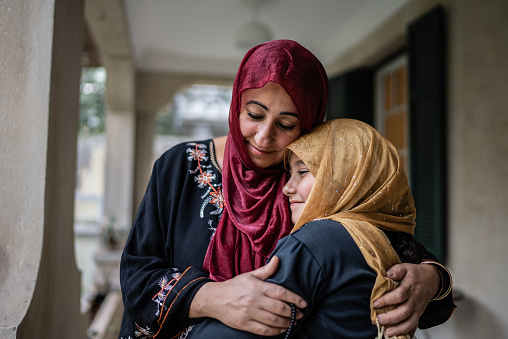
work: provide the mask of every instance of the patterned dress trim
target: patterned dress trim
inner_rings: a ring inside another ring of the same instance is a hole
[[[197,162],[197,167],[189,170],[189,174],[194,175],[194,181],[197,185],[197,189],[204,189],[205,193],[200,197],[203,201],[199,210],[200,218],[205,218],[205,207],[211,204],[216,208],[208,214],[215,216],[220,220],[224,207],[224,199],[221,184],[213,170],[213,166],[222,174],[221,170],[216,161],[214,153],[214,145],[212,140],[208,145],[193,142],[187,143],[186,156],[190,162]],[[146,339],[155,338],[160,332],[168,314],[179,295],[188,286],[193,283],[204,278],[197,278],[187,283],[178,293],[169,306],[165,304],[170,293],[189,269],[188,267],[183,273],[178,272],[178,269],[172,268],[175,272],[171,275],[171,279],[164,275],[158,282],[158,291],[151,299],[157,304],[155,314],[158,318],[157,323],[159,328],[155,331],[148,327],[143,328],[136,323],[135,337],[139,339]],[[207,221],[207,229],[214,235],[217,226],[212,218]],[[193,326],[192,325],[176,336],[183,339],[187,337]]]
[[[206,191],[201,197],[203,201],[200,208],[200,217],[205,218],[205,208],[211,203],[215,208],[215,210],[211,211],[209,215],[218,215],[220,220],[225,204],[221,184],[221,182],[217,182],[217,177],[213,172],[211,168],[214,167],[221,173],[221,171],[217,163],[215,158],[213,141],[210,141],[209,147],[207,145],[198,143],[188,143],[187,146],[189,146],[186,151],[188,155],[187,158],[190,161],[197,161],[197,167],[189,171],[190,174],[197,174],[194,178],[194,182],[198,182],[197,187],[202,189],[206,189]],[[217,227],[213,225],[213,220],[209,219],[207,223],[209,227],[207,228],[212,232],[211,239],[215,233]],[[203,161],[207,161],[210,159],[210,165],[202,164]],[[207,156],[208,152],[207,148],[209,148],[210,157]]]

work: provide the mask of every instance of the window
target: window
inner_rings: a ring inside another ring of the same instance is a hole
[[[383,135],[394,144],[400,156],[405,171],[409,176],[409,138],[408,101],[407,56],[401,55],[378,70],[375,77],[376,85],[376,100],[375,123],[374,127]]]

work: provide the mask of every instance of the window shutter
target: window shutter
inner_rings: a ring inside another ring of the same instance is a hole
[[[445,261],[446,230],[446,114],[445,15],[442,7],[438,6],[427,13],[409,25],[408,30],[410,128],[411,186],[416,206],[416,224],[415,237],[443,262]]]
[[[341,118],[350,118],[359,120],[367,123],[373,125],[373,72],[369,69],[360,69],[341,74],[329,80],[329,91],[326,120]]]

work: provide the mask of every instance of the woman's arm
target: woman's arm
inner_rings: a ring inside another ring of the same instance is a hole
[[[290,323],[292,310],[288,303],[296,304],[298,308],[306,308],[306,303],[301,297],[285,288],[275,284],[263,282],[276,272],[279,264],[279,259],[275,256],[268,264],[254,271],[243,274],[224,282],[210,282],[202,286],[194,297],[190,307],[189,317],[193,318],[202,317],[212,317],[233,328],[253,333],[258,335],[271,336],[283,333],[288,327]],[[304,316],[298,311],[297,320]]]

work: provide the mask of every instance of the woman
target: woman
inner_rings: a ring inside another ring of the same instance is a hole
[[[232,327],[258,334],[274,335],[284,332],[290,322],[291,309],[286,303],[292,303],[304,309],[306,303],[300,296],[276,285],[263,282],[277,269],[276,260],[266,267],[261,267],[279,240],[290,232],[289,209],[282,195],[282,188],[285,183],[282,161],[285,146],[323,121],[327,98],[328,81],[321,63],[305,48],[293,41],[279,40],[256,46],[246,54],[241,64],[234,83],[230,115],[230,132],[228,137],[181,144],[169,150],[155,164],[148,188],[137,215],[122,256],[121,267],[121,283],[125,310],[120,337],[173,336],[203,317],[212,317]],[[410,312],[421,313],[434,293],[426,291],[406,300],[415,300],[420,310],[410,307]],[[431,281],[436,290],[439,282],[438,272],[427,272],[426,282]],[[396,323],[408,317],[395,315]],[[409,285],[425,285],[413,280]],[[422,267],[416,267],[413,271],[422,272]],[[395,299],[398,304],[406,299]]]

